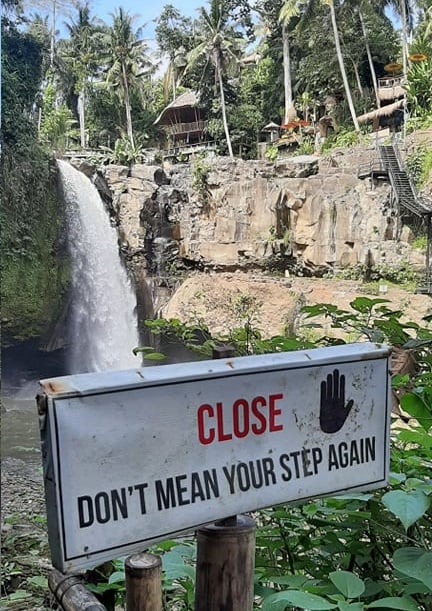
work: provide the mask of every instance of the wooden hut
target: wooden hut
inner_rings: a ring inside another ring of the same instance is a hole
[[[191,90],[181,95],[171,102],[161,113],[153,124],[159,126],[166,132],[169,150],[176,150],[184,148],[189,148],[203,143],[206,124],[202,109],[199,108],[199,102],[197,94]]]
[[[372,122],[374,131],[378,131],[382,127],[389,127],[391,131],[398,131],[398,130],[403,122],[403,110],[404,100],[401,99],[372,111],[357,117],[359,124],[363,124]]]
[[[393,132],[399,131],[404,120],[404,114],[403,110],[405,95],[404,86],[406,82],[406,77],[402,74],[396,74],[402,70],[402,64],[395,63],[391,63],[384,66],[384,70],[389,73],[387,77],[378,78],[378,90],[379,108],[358,117],[359,124],[372,122],[374,132],[387,127]]]

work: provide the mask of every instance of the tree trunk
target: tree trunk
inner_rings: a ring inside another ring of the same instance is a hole
[[[328,3],[330,7],[332,24],[333,27],[334,37],[338,60],[347,100],[351,115],[356,133],[360,131],[350,89],[347,77],[344,63],[341,48],[337,26],[335,9],[334,4],[334,0],[329,0]]]
[[[55,46],[56,26],[56,0],[53,0],[52,24],[52,26],[50,40],[50,67],[52,70],[54,63]]]
[[[357,64],[355,60],[353,58],[352,60],[353,68],[356,80],[357,86],[357,88],[359,92],[360,97],[363,98],[364,96],[363,89]]]
[[[288,123],[290,119],[290,115],[289,111],[293,104],[292,88],[291,71],[290,52],[289,37],[289,33],[285,25],[282,25],[283,58],[284,87],[285,99],[285,112],[284,123]]]
[[[402,50],[403,72],[405,78],[407,73],[408,55],[408,41],[407,22],[406,5],[405,0],[400,0],[401,10],[402,37]]]
[[[222,117],[224,129],[226,137],[229,155],[232,160],[234,158],[228,126],[226,114],[225,95],[224,97],[223,81],[219,63],[217,62],[215,69],[216,69],[218,82],[219,82],[219,90],[221,103]]]
[[[133,148],[134,142],[132,125],[131,108],[130,102],[129,91],[127,80],[125,66],[122,62],[122,72],[124,92],[125,105],[127,128],[127,132],[128,138]]]
[[[80,136],[80,140],[81,148],[84,149],[86,148],[85,124],[85,93],[83,89],[78,93],[78,114],[79,118]]]
[[[377,108],[381,107],[380,106],[380,100],[378,96],[378,87],[376,74],[375,69],[373,63],[368,37],[361,6],[359,6],[358,13],[363,35],[365,42],[365,46],[367,54],[370,71],[372,79]]]

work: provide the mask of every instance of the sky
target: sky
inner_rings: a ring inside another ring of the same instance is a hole
[[[105,0],[90,0],[90,5],[92,13],[109,23],[111,20],[110,13],[112,13],[120,6],[132,15],[137,15],[135,26],[146,24],[143,30],[145,37],[153,37],[154,27],[153,21],[160,15],[161,11],[165,5],[170,4],[177,8],[182,15],[192,17],[198,16],[196,10],[199,6],[206,5],[206,1],[201,0]]]
[[[132,15],[136,15],[135,27],[143,26],[143,37],[150,40],[154,38],[154,20],[158,18],[164,6],[170,4],[177,8],[182,15],[189,17],[197,17],[197,7],[207,5],[207,0],[89,0],[91,15],[98,17],[108,24],[112,21],[110,13],[114,13],[120,6]],[[71,8],[72,2],[68,0],[24,0],[25,13],[33,13],[48,14],[51,19],[53,5],[55,1],[58,13],[56,23],[60,36],[64,35],[64,22],[70,18],[75,19],[77,13],[76,9]]]

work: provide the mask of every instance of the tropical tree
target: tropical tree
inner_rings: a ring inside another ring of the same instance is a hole
[[[178,82],[187,65],[187,52],[191,49],[192,33],[192,23],[190,19],[185,17],[175,8],[171,5],[166,5],[157,20],[157,25],[155,29],[155,36],[159,47],[163,54],[168,55],[169,60],[169,64],[165,80],[172,92],[172,99],[175,99]]]
[[[231,20],[228,0],[210,0],[209,11],[200,6],[199,13],[199,19],[197,23],[196,44],[188,55],[188,64],[187,69],[194,67],[200,60],[204,60],[204,72],[210,63],[214,68],[215,88],[219,94],[220,104],[223,124],[229,155],[233,159],[232,145],[228,126],[224,87],[224,76],[228,75],[230,71],[237,70],[241,49],[241,35],[235,28]]]
[[[345,91],[346,98],[350,111],[355,130],[359,132],[360,130],[349,84],[347,76],[343,57],[341,47],[337,24],[334,0],[322,0],[330,9],[331,19],[333,30],[333,34],[339,66]]]
[[[377,106],[378,108],[380,105],[380,100],[378,94],[378,86],[376,74],[369,42],[369,39],[367,30],[366,19],[364,13],[367,9],[370,4],[367,0],[360,0],[360,2],[357,0],[356,4],[363,37],[365,45],[366,54],[367,54],[369,68],[373,85],[374,93]],[[378,3],[375,4],[377,7]]]
[[[80,131],[80,140],[81,148],[85,149],[86,145],[85,113],[86,105],[86,95],[88,90],[90,77],[94,75],[97,69],[97,59],[98,51],[96,39],[97,34],[101,31],[94,18],[90,18],[90,11],[88,3],[78,6],[78,15],[77,20],[65,24],[70,38],[62,48],[61,55],[67,66],[68,77],[74,79],[74,91],[77,95],[77,113]]]
[[[284,120],[287,124],[290,119],[290,113],[293,106],[293,93],[291,73],[290,29],[294,17],[299,16],[302,3],[295,0],[286,0],[281,10],[279,18],[282,25],[282,37],[283,59],[284,88],[285,112]]]
[[[280,12],[280,19],[282,23],[286,23],[290,21],[294,15],[298,15],[300,7],[304,6],[309,9],[315,2],[320,2],[324,5],[329,7],[333,32],[333,37],[336,49],[337,58],[345,92],[345,96],[349,107],[353,123],[356,131],[359,132],[359,126],[346,71],[341,46],[339,33],[337,23],[335,5],[334,0],[286,0]]]
[[[138,91],[142,90],[143,77],[150,74],[152,66],[147,55],[148,46],[141,38],[142,28],[134,29],[133,24],[134,18],[120,7],[112,16],[114,22],[105,34],[103,39],[104,45],[104,62],[106,66],[105,81],[106,86],[115,94],[124,106],[126,118],[126,126],[127,136],[133,148],[134,142],[131,107],[131,95],[133,90]]]

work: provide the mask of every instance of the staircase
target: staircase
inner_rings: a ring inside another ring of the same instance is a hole
[[[382,165],[387,170],[396,200],[401,209],[404,209],[410,213],[420,217],[432,214],[432,206],[426,204],[423,200],[419,198],[401,160],[397,149],[395,145],[379,145],[379,154]]]
[[[432,295],[432,271],[431,267],[432,259],[432,203],[419,196],[406,171],[398,150],[396,144],[380,145],[378,147],[380,166],[387,174],[387,178],[390,182],[395,199],[401,214],[405,213],[404,216],[416,216],[426,222],[427,247],[426,252],[426,271],[423,283],[416,292]],[[373,178],[374,174],[371,168],[369,175]]]

